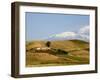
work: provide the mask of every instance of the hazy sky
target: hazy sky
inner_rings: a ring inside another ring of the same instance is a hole
[[[77,31],[85,26],[88,26],[89,24],[89,15],[78,15],[70,14],[72,15],[66,14],[67,15],[63,14],[53,14],[49,13],[51,14],[47,13],[34,13],[26,12],[25,19],[26,20],[25,23],[26,23],[25,26],[26,34],[25,32],[26,36],[26,41],[35,40],[46,39],[50,36],[55,34],[59,34],[59,33],[72,31],[73,32],[77,32]]]

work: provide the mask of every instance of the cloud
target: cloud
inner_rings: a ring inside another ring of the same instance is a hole
[[[57,37],[73,37],[77,35],[75,32],[63,32],[59,34],[54,35]]]
[[[85,37],[88,38],[90,29],[89,30],[89,26],[86,26],[81,28],[76,32],[71,32],[73,31],[69,32],[64,32],[57,34],[53,35],[56,37],[74,37],[80,35],[81,37]]]
[[[74,39],[81,40],[89,42],[89,26],[84,26],[86,27],[83,27],[76,32],[71,32],[73,31],[69,32],[64,32],[57,34],[52,35],[47,39],[50,40],[73,40]]]
[[[86,27],[81,28],[78,33],[81,34],[88,35],[89,37],[89,33],[90,29],[89,26],[84,26]]]
[[[90,29],[90,27],[88,26],[84,26],[86,27],[81,28],[78,33],[83,39],[89,41]]]

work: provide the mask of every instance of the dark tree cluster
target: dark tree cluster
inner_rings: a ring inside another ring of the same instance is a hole
[[[47,41],[46,44],[47,47],[50,47],[51,43],[50,41]]]

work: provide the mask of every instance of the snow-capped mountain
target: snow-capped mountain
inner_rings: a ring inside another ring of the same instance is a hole
[[[74,39],[78,40],[82,40],[88,42],[89,42],[89,35],[81,34],[82,33],[69,32],[63,32],[61,33],[52,35],[46,40],[76,40]]]

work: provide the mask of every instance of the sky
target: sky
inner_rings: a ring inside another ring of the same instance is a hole
[[[79,32],[81,31],[82,33],[82,29],[84,32],[84,27],[86,30],[86,26],[89,26],[89,17],[91,16],[87,15],[83,15],[67,14],[60,14],[56,13],[58,14],[50,13],[38,13],[30,12],[26,12],[25,15],[25,29],[26,41],[39,40],[47,39],[48,37],[52,35],[61,33],[66,32]]]

